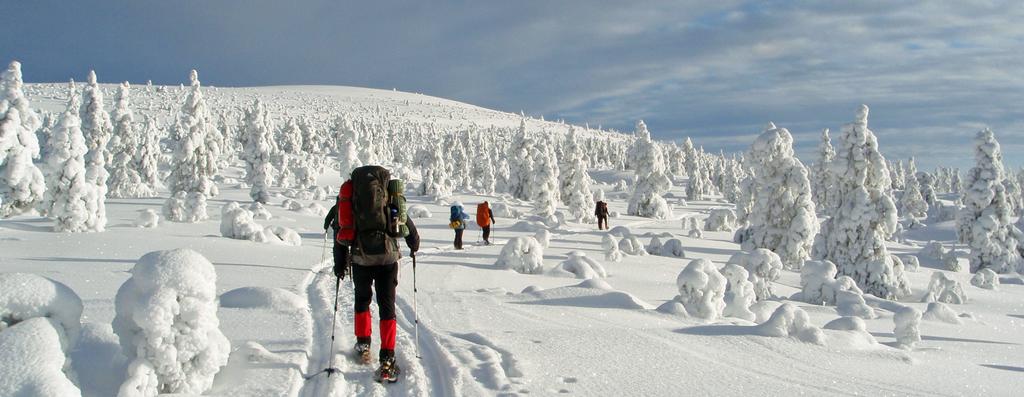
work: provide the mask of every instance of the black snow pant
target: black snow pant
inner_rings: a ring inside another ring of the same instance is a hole
[[[485,226],[483,227],[482,228],[482,238],[484,242],[488,244],[490,243],[489,239],[491,230],[490,226]]]
[[[464,249],[463,248],[463,237],[464,229],[455,229],[455,233],[454,248],[458,250]]]
[[[335,240],[332,250],[334,261],[335,266],[345,263],[347,259],[348,247],[340,244]],[[348,268],[345,273],[350,273]]]
[[[392,320],[396,319],[395,312],[396,290],[398,283],[399,268],[397,263],[388,265],[372,266],[363,266],[355,264],[352,267],[352,278],[354,285],[354,312],[359,313],[369,311],[374,290],[376,291],[379,314],[381,320]]]
[[[608,228],[608,220],[607,216],[598,216],[598,220],[599,230],[609,229]]]

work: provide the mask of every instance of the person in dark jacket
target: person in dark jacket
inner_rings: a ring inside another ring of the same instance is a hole
[[[607,203],[603,201],[597,201],[595,211],[595,216],[597,217],[598,221],[599,230],[604,230],[608,229],[608,220],[609,212],[607,207]]]
[[[350,255],[349,246],[338,243],[335,238],[334,251],[334,275],[343,280],[350,270],[354,287],[355,334],[357,341],[355,348],[357,354],[364,363],[369,363],[372,330],[370,304],[375,290],[380,321],[380,338],[381,342],[379,355],[382,369],[392,372],[391,377],[397,376],[398,369],[394,351],[397,333],[395,301],[399,275],[399,261],[383,265],[363,266],[358,255]],[[404,239],[412,257],[420,248],[420,237],[414,223],[411,218],[405,221],[410,233]],[[335,229],[335,235],[340,227],[337,220],[337,203],[329,212],[324,221],[325,231],[329,226]]]

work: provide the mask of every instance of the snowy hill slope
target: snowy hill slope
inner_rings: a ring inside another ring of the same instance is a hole
[[[728,317],[711,321],[658,309],[678,296],[677,275],[694,259],[708,259],[721,266],[740,249],[728,231],[704,231],[703,238],[689,237],[681,225],[681,217],[705,218],[712,209],[733,206],[718,199],[683,201],[685,180],[676,180],[668,200],[676,217],[658,220],[623,215],[611,218],[612,226],[627,226],[642,244],[678,238],[684,250],[683,257],[627,255],[621,262],[605,260],[602,239],[609,232],[597,231],[593,224],[570,222],[550,229],[551,239],[543,254],[545,273],[524,275],[495,265],[506,241],[535,234],[537,224],[499,215],[493,232],[494,246],[477,245],[479,228],[466,231],[467,250],[453,251],[447,204],[459,199],[471,213],[477,202],[506,203],[517,212],[531,213],[531,204],[502,195],[478,195],[459,189],[449,199],[409,194],[410,203],[426,208],[432,216],[415,219],[424,240],[415,273],[418,294],[413,294],[413,267],[408,258],[402,260],[398,300],[398,361],[405,371],[401,382],[385,386],[371,382],[373,367],[357,364],[348,357],[353,343],[351,281],[340,282],[339,313],[333,318],[335,287],[320,214],[284,208],[287,190],[273,187],[267,208],[273,217],[258,222],[298,230],[302,246],[265,244],[222,237],[219,227],[222,205],[250,200],[247,187],[239,185],[243,172],[238,162],[223,171],[218,196],[209,199],[211,219],[193,224],[162,221],[157,228],[135,228],[140,209],[159,209],[169,193],[163,189],[155,199],[107,199],[108,229],[103,233],[54,234],[51,220],[30,214],[0,220],[0,272],[36,273],[66,284],[80,296],[84,305],[82,337],[69,355],[84,396],[115,396],[126,366],[112,327],[116,292],[135,262],[147,252],[188,247],[208,258],[217,272],[220,328],[233,346],[228,364],[217,376],[209,395],[236,396],[414,395],[419,396],[536,395],[888,395],[1014,395],[1024,384],[1024,283],[1017,275],[1003,275],[1000,290],[986,290],[971,286],[969,273],[938,270],[939,265],[921,257],[922,269],[908,274],[913,293],[897,303],[866,297],[877,317],[864,320],[866,332],[823,329],[820,345],[793,337],[768,337],[754,322]],[[211,108],[230,113],[260,97],[276,116],[304,114],[326,124],[336,112],[455,129],[473,124],[511,129],[519,125],[520,116],[416,94],[343,87],[206,88]],[[912,349],[898,348],[893,313],[906,305],[925,312],[929,305],[921,302],[934,270],[962,283],[970,295],[967,304],[953,305],[954,318],[927,316],[920,325],[923,340]],[[772,283],[776,296],[751,308],[763,324],[781,304],[790,303],[807,313],[811,327],[820,328],[839,317],[837,308],[790,300],[801,288],[799,272],[785,271]],[[163,92],[140,90],[136,99],[140,113],[161,116],[166,124],[180,105],[180,93],[173,87]],[[609,276],[600,280],[584,280],[552,270],[575,250],[601,263]],[[626,214],[626,193],[611,186],[629,173],[594,169],[594,189],[606,190],[612,212]],[[34,105],[54,112],[63,106],[63,85],[31,85],[28,90]],[[947,225],[913,231],[911,237],[953,243]],[[318,179],[318,185],[335,188],[342,182],[337,169],[329,166]],[[919,247],[893,243],[889,249],[901,255],[918,255]],[[530,128],[566,128],[562,124],[529,120]],[[343,372],[330,378],[320,372],[332,362]],[[328,208],[333,201],[296,198],[304,206],[315,202]],[[332,327],[339,335],[330,352]],[[410,186],[421,180],[412,172]]]

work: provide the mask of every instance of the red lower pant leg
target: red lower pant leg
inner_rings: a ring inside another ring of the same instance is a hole
[[[380,320],[381,344],[381,349],[394,350],[396,339],[397,326],[396,325],[396,320],[392,319],[388,320]]]
[[[368,310],[364,312],[359,312],[355,314],[355,334],[357,338],[370,338],[372,333],[372,329],[371,314]]]

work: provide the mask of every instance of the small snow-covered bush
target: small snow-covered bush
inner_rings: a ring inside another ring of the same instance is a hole
[[[943,267],[947,270],[954,272],[960,272],[962,268],[958,258],[957,251],[955,250],[949,250],[946,254],[942,259]]]
[[[962,304],[966,302],[968,298],[960,282],[954,279],[950,279],[943,272],[937,271],[932,274],[925,296],[921,302],[939,302],[957,304]]]
[[[678,239],[673,238],[664,242],[661,247],[660,252],[657,254],[660,256],[670,257],[681,258],[685,255],[682,242]]]
[[[660,238],[657,236],[653,236],[651,241],[646,247],[647,252],[652,255],[658,255],[663,245]]]
[[[922,318],[926,320],[944,322],[952,324],[963,324],[956,312],[945,303],[937,302],[931,302],[924,313],[922,314]]]
[[[204,193],[196,192],[188,193],[185,203],[185,217],[184,215],[185,222],[193,223],[209,219],[207,212],[207,207],[206,196]]]
[[[293,229],[282,226],[268,226],[250,236],[250,240],[261,243],[278,244],[293,246],[301,246],[301,236]]]
[[[251,204],[248,209],[253,215],[254,219],[269,220],[273,217],[271,213],[265,207],[261,202],[256,201]]]
[[[81,392],[72,381],[75,375],[71,372],[70,363],[66,357],[67,345],[66,336],[63,332],[59,323],[51,318],[38,317],[28,319],[0,332],[0,388],[0,396],[53,396],[70,397],[81,396]]]
[[[281,207],[285,209],[291,211],[297,211],[303,208],[302,204],[295,200],[289,198],[282,201]]]
[[[748,272],[743,268],[734,264],[730,264],[722,268],[720,272],[724,275],[728,283],[728,287],[725,293],[724,298],[726,306],[723,312],[723,316],[728,317],[734,317],[750,321],[754,321],[756,317],[754,313],[750,310],[750,306],[756,301],[753,285],[748,279]]]
[[[739,252],[730,257],[727,263],[739,265],[747,270],[750,276],[749,280],[753,283],[755,292],[758,300],[763,300],[773,297],[772,282],[778,279],[781,274],[782,264],[780,257],[769,250],[763,248],[759,248],[749,252]]]
[[[917,256],[911,255],[904,255],[899,258],[903,261],[905,271],[913,272],[917,272],[920,268],[919,261]]]
[[[550,241],[551,235],[549,231],[545,229],[541,229],[535,233],[534,238],[541,244],[543,248],[547,249],[550,245]]]
[[[490,203],[490,207],[495,217],[515,219],[521,218],[521,212],[516,209],[509,204],[504,202],[493,202],[495,203]]]
[[[248,210],[239,206],[237,202],[229,202],[222,207],[221,216],[220,231],[222,236],[235,239],[249,240],[254,234],[263,230],[263,227],[259,225],[254,221],[253,214]]]
[[[813,260],[806,261],[801,269],[801,300],[813,304],[833,304],[835,301],[834,289],[835,277],[837,273],[837,268],[831,261],[825,260]]]
[[[407,210],[408,217],[416,219],[427,218],[431,218],[432,214],[426,207],[422,205],[417,204],[415,205],[410,205]]]
[[[75,345],[81,328],[81,317],[83,309],[82,301],[76,293],[64,284],[39,275],[23,273],[0,273],[0,332],[28,319],[39,317],[51,318],[59,328],[60,333],[67,339],[65,348],[69,349]]]
[[[186,192],[177,192],[176,194],[166,200],[162,208],[163,215],[166,220],[174,222],[184,222],[187,216],[186,201]]]
[[[920,332],[919,328],[922,315],[920,311],[911,307],[904,307],[895,312],[893,317],[894,323],[894,333],[897,339],[897,343],[902,347],[906,349],[912,349],[915,344],[921,340]]]
[[[859,317],[840,317],[827,323],[823,327],[823,329],[838,331],[843,331],[856,333],[858,335],[869,345],[877,345],[877,340],[867,331],[865,322]]]
[[[608,234],[621,238],[624,237],[632,236],[633,234],[630,228],[626,226],[617,226],[612,228],[608,232]]]
[[[935,260],[942,260],[945,256],[945,249],[941,242],[935,241],[930,241],[920,250],[918,254],[925,257]]]
[[[856,286],[852,279],[847,276],[843,276],[849,282],[850,289],[836,291],[835,297],[837,313],[842,316],[849,316],[858,317],[866,319],[871,319],[878,318],[873,308],[867,305],[862,293]]]
[[[992,290],[997,290],[1000,283],[998,276],[995,272],[988,268],[982,268],[977,271],[971,280],[971,284],[975,286],[975,287]]]
[[[685,307],[688,314],[694,317],[706,319],[720,318],[725,307],[724,295],[727,281],[712,262],[706,259],[694,259],[678,275],[676,281],[679,293],[676,299]]]
[[[604,278],[608,276],[603,266],[595,260],[586,256],[584,252],[574,250],[567,253],[568,259],[562,262],[553,269],[554,272],[565,272],[573,274],[577,278],[583,279]]]
[[[715,208],[710,210],[708,217],[704,221],[704,231],[723,231],[732,232],[736,227],[737,218],[733,210],[726,208]]]
[[[763,336],[774,337],[793,337],[801,341],[820,345],[824,344],[824,334],[821,329],[812,324],[806,312],[798,307],[790,303],[784,303],[777,309],[767,321],[755,327],[756,333]]]
[[[623,237],[619,242],[619,248],[624,254],[638,256],[644,256],[648,255],[646,248],[642,242],[634,235],[629,235]]]
[[[688,237],[695,238],[703,238],[703,233],[701,227],[700,227],[696,218],[697,217],[685,217],[682,219],[683,229],[686,233]]]
[[[213,265],[199,253],[186,249],[151,252],[140,258],[131,271],[131,277],[120,287],[115,298],[115,315],[113,328],[130,363],[125,381],[121,386],[119,396],[154,396],[161,393],[201,394],[211,388],[215,374],[226,364],[230,350],[230,342],[220,331],[217,315],[216,275]]]
[[[139,215],[135,223],[136,226],[142,228],[154,228],[158,226],[159,222],[159,216],[155,210],[151,209],[139,210]]]
[[[617,239],[613,236],[609,234],[605,234],[602,238],[602,248],[604,252],[606,262],[607,261],[620,262],[623,256],[622,252],[618,249],[618,243]]]
[[[502,267],[526,274],[539,274],[543,272],[543,246],[533,237],[525,236],[520,236],[509,240],[500,252],[496,265]]]

